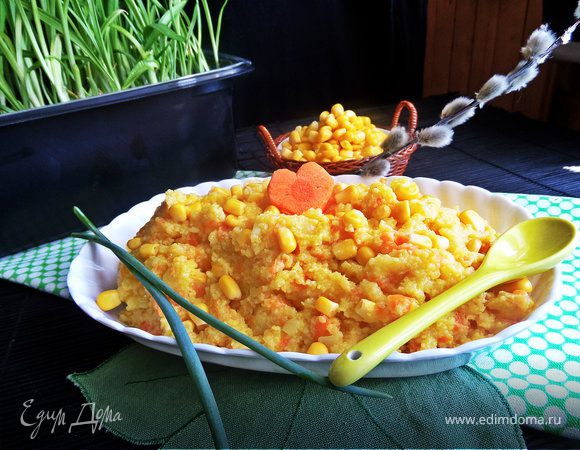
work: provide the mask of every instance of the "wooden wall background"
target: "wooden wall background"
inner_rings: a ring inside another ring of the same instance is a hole
[[[427,96],[455,92],[470,95],[477,91],[486,80],[495,73],[504,74],[512,70],[520,59],[520,49],[530,33],[542,23],[542,0],[429,0],[427,18],[426,51],[424,65],[423,95]],[[542,66],[539,76],[522,92],[516,92],[497,99],[490,104],[511,111],[519,111],[527,116],[541,120],[546,120],[549,114],[551,94],[551,86],[554,76],[554,69],[552,63],[548,62]]]

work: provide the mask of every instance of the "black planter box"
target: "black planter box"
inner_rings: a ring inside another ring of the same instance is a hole
[[[232,113],[233,78],[252,70],[250,61],[224,55],[222,68],[153,85],[26,111],[0,115],[0,256],[55,239],[82,228],[72,213],[73,204],[79,206],[100,226],[133,205],[169,188],[175,188],[208,180],[232,177],[235,171],[236,151]]]

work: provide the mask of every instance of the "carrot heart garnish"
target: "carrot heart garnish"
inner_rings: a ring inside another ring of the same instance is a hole
[[[301,214],[311,208],[319,208],[323,209],[326,205],[332,194],[334,183],[333,179],[324,168],[314,162],[307,162],[301,166],[296,173],[286,169],[281,169],[274,171],[268,186],[268,193],[271,204],[275,206],[281,211],[291,214]]]

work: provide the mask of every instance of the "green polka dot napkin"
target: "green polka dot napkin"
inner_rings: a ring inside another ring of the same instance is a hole
[[[546,318],[506,342],[494,351],[479,355],[469,364],[491,379],[506,398],[518,416],[532,418],[533,422],[526,422],[529,426],[580,439],[580,250],[578,246],[571,256],[562,263],[562,299],[556,302],[549,310]],[[571,220],[580,228],[580,199],[531,195],[505,194],[518,204],[525,207],[536,217],[556,216]]]
[[[535,428],[580,439],[580,248],[576,248],[572,255],[562,263],[562,298],[551,307],[546,318],[508,341],[493,351],[479,354],[469,365],[492,380],[524,423]],[[69,265],[84,243],[80,240],[66,238],[0,259],[0,278],[20,283],[63,297],[68,297],[66,278]],[[509,198],[528,209],[535,217],[552,216],[562,217],[574,222],[580,228],[580,199],[534,195],[504,194]],[[264,175],[259,172],[238,172],[237,178]]]

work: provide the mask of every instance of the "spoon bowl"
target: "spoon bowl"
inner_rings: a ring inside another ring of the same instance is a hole
[[[516,269],[523,269],[525,275],[533,275],[544,271],[558,264],[573,248],[575,240],[576,230],[574,224],[566,220],[552,217],[546,217],[525,221],[511,228],[502,235],[490,248],[482,265],[489,271],[500,271],[513,270],[514,277],[519,277]]]
[[[576,245],[576,228],[571,222],[558,218],[546,217],[524,221],[511,228],[499,237],[490,248],[480,267],[471,275],[444,292],[362,340],[340,355],[331,366],[329,373],[330,381],[338,386],[345,386],[353,383],[363,377],[393,352],[442,317],[481,293],[499,284],[515,279],[549,270],[571,253]]]

